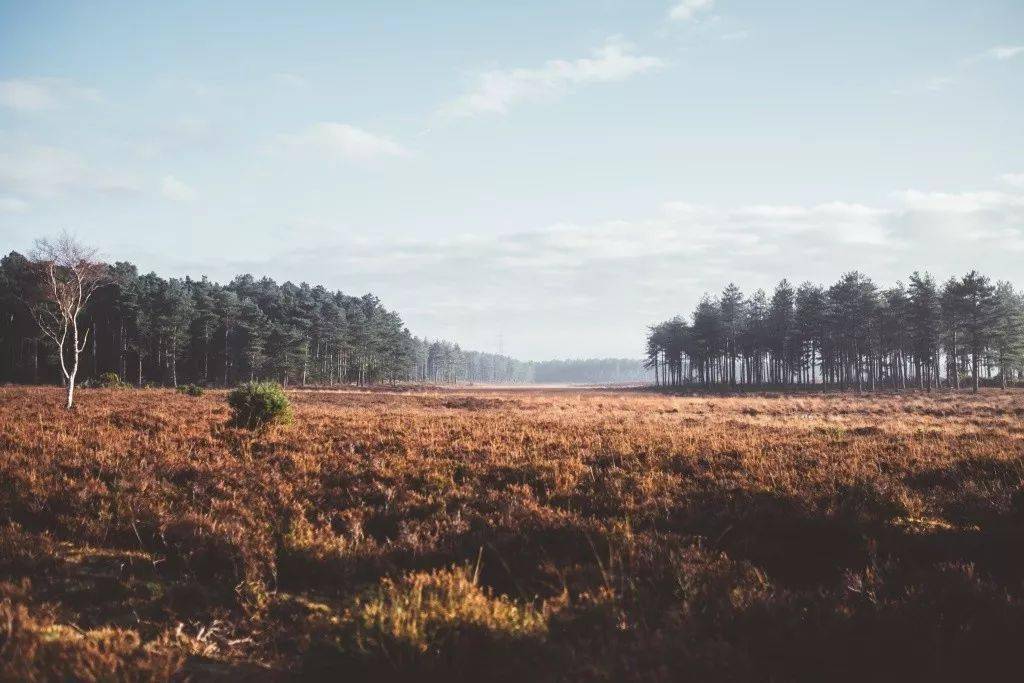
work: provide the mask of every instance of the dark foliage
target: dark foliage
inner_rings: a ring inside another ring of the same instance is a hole
[[[233,411],[232,422],[236,425],[252,429],[272,424],[289,424],[292,419],[292,412],[287,396],[280,385],[270,382],[253,382],[243,384],[231,391],[228,396],[228,402]]]
[[[784,279],[770,297],[761,289],[746,299],[732,283],[716,298],[705,295],[688,321],[679,316],[650,328],[647,346],[647,365],[655,371],[657,382],[667,386],[810,386],[904,389],[912,385],[926,390],[942,385],[957,388],[969,377],[976,392],[982,383],[1006,385],[1024,379],[1024,297],[1007,282],[992,283],[974,270],[960,279],[950,279],[941,289],[927,273],[910,275],[909,283],[880,291],[870,279],[857,272],[848,273],[828,289],[807,282],[795,289]]]

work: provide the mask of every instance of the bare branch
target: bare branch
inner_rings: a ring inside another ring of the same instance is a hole
[[[93,294],[110,281],[108,267],[98,259],[96,249],[83,245],[66,232],[54,240],[38,240],[32,253],[32,262],[37,270],[40,283],[45,282],[29,310],[42,332],[57,344],[62,370],[68,387],[67,408],[73,406],[74,382],[78,369],[78,357],[86,348],[89,329],[79,338],[78,317]],[[70,335],[70,349],[65,349]]]
[[[81,353],[85,348],[87,344],[87,341],[90,329],[86,327],[84,334],[83,334],[81,343],[77,350],[77,353]]]

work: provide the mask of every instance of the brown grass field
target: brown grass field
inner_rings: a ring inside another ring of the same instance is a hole
[[[500,391],[476,390],[291,392],[295,424],[255,433],[231,427],[223,391],[192,398],[166,390],[81,390],[77,412],[63,412],[59,388],[0,388],[0,679],[5,680],[681,680],[980,680],[1017,678],[1024,664],[1024,393],[683,397],[633,391]]]

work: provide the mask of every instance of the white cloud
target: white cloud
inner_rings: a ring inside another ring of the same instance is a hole
[[[1011,186],[1018,188],[1024,188],[1024,173],[1009,173],[1001,175],[999,179],[1003,182]]]
[[[409,156],[410,152],[402,145],[389,137],[377,135],[348,124],[329,122],[322,122],[313,125],[298,134],[283,136],[283,141],[290,146],[316,151],[332,156],[361,161],[367,161],[381,158]]]
[[[674,21],[689,21],[701,14],[711,10],[714,4],[714,0],[684,0],[673,6],[669,11],[669,18]]]
[[[27,211],[29,207],[28,203],[16,197],[0,197],[0,213],[21,213]]]
[[[895,193],[910,210],[939,213],[972,213],[1013,208],[1024,209],[1024,196],[997,191],[976,191],[956,193],[928,192],[912,190]]]
[[[195,189],[184,182],[170,175],[166,175],[162,180],[161,185],[161,193],[163,197],[172,201],[179,202],[190,202],[195,200],[199,196]]]
[[[851,268],[878,269],[880,280],[901,277],[908,258],[927,267],[961,269],[967,266],[973,251],[994,257],[994,244],[968,244],[985,224],[1009,241],[999,244],[998,253],[1024,252],[1024,194],[988,190],[946,193],[909,190],[893,193],[894,203],[882,207],[834,200],[815,204],[756,204],[725,207],[669,201],[653,217],[583,224],[561,222],[540,228],[496,235],[475,234],[435,239],[345,238],[328,261],[334,269],[340,259],[346,270],[371,282],[382,275],[407,277],[414,286],[456,280],[469,292],[489,282],[513,284],[524,289],[552,289],[545,296],[561,297],[555,286],[561,287],[567,279],[591,279],[595,273],[604,273],[621,284],[661,269],[687,274],[709,290],[721,287],[718,270],[726,265],[754,278],[815,279],[814,272],[830,279]],[[321,246],[295,253],[289,258],[316,260],[335,247]],[[961,241],[935,239],[938,228]]]
[[[75,153],[61,148],[46,146],[0,144],[0,190],[45,199],[51,199],[82,191],[107,193],[134,192],[139,190],[137,182],[131,177],[104,168],[92,166]]]
[[[459,282],[463,292],[491,286],[485,283],[513,283],[517,289],[536,292],[528,297],[554,304],[566,293],[560,289],[568,280],[593,280],[596,273],[610,279],[595,284],[600,292],[617,282],[627,290],[636,290],[629,282],[659,271],[684,273],[705,289],[717,289],[726,283],[720,270],[727,267],[754,278],[828,279],[856,267],[890,280],[904,276],[907,259],[941,270],[968,267],[971,249],[962,243],[951,249],[949,241],[917,239],[942,219],[960,238],[976,238],[979,225],[987,224],[1010,240],[999,247],[1024,252],[1024,195],[995,192],[933,193],[912,190],[894,194],[895,206],[874,206],[838,201],[807,205],[747,205],[723,207],[676,202],[666,203],[658,214],[647,219],[610,221],[586,225],[563,222],[532,230],[495,235],[467,235],[438,239],[381,239],[347,238],[329,260],[333,269],[339,259],[347,271],[371,283],[382,275],[405,277],[417,288],[427,283]],[[315,261],[336,247],[321,247],[294,253],[288,258]],[[976,245],[974,249],[991,254],[991,245]]]
[[[990,58],[1002,61],[1008,60],[1024,53],[1024,46],[997,46],[988,50],[985,55]]]
[[[925,264],[956,263],[956,270],[965,270],[968,266],[988,270],[992,267],[1001,269],[992,275],[999,277],[1016,277],[1020,267],[1013,265],[1007,273],[1004,266],[1017,263],[1024,253],[1024,193],[992,190],[981,190],[962,192],[931,192],[908,190],[895,194],[904,208],[894,221],[894,226],[909,251],[918,250],[917,260]]]
[[[34,79],[16,79],[0,81],[0,105],[22,112],[35,112],[59,108],[73,102],[90,101],[100,101],[99,93],[95,89],[79,87],[63,79],[43,78]]]
[[[760,205],[743,207],[726,212],[723,217],[733,224],[742,225],[753,233],[792,236],[803,236],[815,239],[829,239],[840,245],[856,244],[871,245],[883,245],[890,241],[890,230],[886,223],[891,214],[891,210],[844,202],[834,201],[810,206],[788,206]]]
[[[470,116],[485,113],[504,113],[515,103],[562,92],[574,86],[596,83],[620,81],[664,66],[664,62],[656,57],[635,54],[632,46],[616,38],[610,38],[589,57],[572,60],[550,60],[535,68],[518,68],[487,71],[480,75],[476,87],[442,108],[442,113],[454,116]]]

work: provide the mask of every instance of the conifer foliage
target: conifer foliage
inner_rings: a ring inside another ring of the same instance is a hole
[[[647,340],[647,366],[653,370],[658,384],[670,386],[782,386],[815,385],[862,390],[949,387],[958,388],[969,383],[975,392],[983,384],[1007,385],[1024,379],[1024,296],[1008,282],[992,283],[989,278],[973,270],[961,278],[953,278],[940,286],[928,273],[913,272],[907,283],[881,290],[870,278],[858,272],[849,272],[828,288],[807,282],[795,287],[783,279],[770,295],[761,289],[744,298],[736,284],[729,284],[719,297],[704,296],[689,319],[678,316],[651,327]]]

